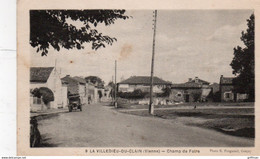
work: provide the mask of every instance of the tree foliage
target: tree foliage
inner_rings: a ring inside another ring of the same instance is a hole
[[[112,45],[113,42],[117,40],[116,38],[108,36],[98,32],[95,28],[99,23],[103,23],[107,26],[115,23],[115,20],[120,19],[126,19],[130,17],[124,15],[126,10],[30,10],[30,43],[32,47],[37,48],[37,52],[41,52],[42,56],[47,55],[50,46],[58,51],[62,48],[69,49],[77,48],[78,49],[84,49],[83,43],[92,43],[92,49],[96,50],[101,47],[105,47],[105,44]],[[82,26],[73,25],[73,21],[81,22]]]
[[[110,88],[115,88],[115,86],[114,82],[110,81],[108,84],[108,86],[112,87]]]
[[[163,94],[165,97],[169,97],[169,96],[171,93],[171,88],[168,86],[162,89],[163,90]]]
[[[149,94],[148,92],[144,92],[140,89],[137,89],[132,92],[118,92],[117,95],[122,98],[129,99],[141,99],[147,97],[148,93]]]
[[[247,93],[249,94],[249,98],[252,102],[254,100],[255,92],[255,51],[255,18],[253,13],[247,21],[247,25],[248,27],[246,31],[242,31],[241,41],[244,43],[245,47],[243,48],[240,46],[235,47],[234,50],[234,57],[230,65],[232,65],[231,66],[233,70],[233,74],[237,76],[236,77],[233,82],[235,83],[235,91],[239,93]]]
[[[171,93],[171,88],[168,86],[162,89],[163,92],[161,93],[155,93],[156,97],[169,97]]]
[[[191,94],[193,98],[194,102],[199,102],[201,98],[201,92],[192,92]]]
[[[52,101],[54,101],[54,95],[53,93],[49,88],[45,87],[39,87],[41,88],[36,88],[30,93],[32,93],[34,97],[42,98],[43,102],[46,104],[47,104]]]
[[[87,76],[89,77],[85,77],[86,82],[90,82],[89,81],[99,87],[104,87],[104,82],[100,77],[96,76]]]

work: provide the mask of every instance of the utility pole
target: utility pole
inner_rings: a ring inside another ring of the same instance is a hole
[[[117,98],[116,100],[117,96],[116,98],[117,90],[116,78],[117,72],[117,62],[115,59],[115,98],[114,105],[116,109],[117,107]]]
[[[154,115],[154,110],[153,95],[153,81],[154,65],[154,60],[155,48],[155,44],[156,30],[156,26],[157,14],[157,10],[155,10],[154,13],[154,26],[153,30],[154,28],[153,41],[152,56],[151,67],[151,71],[150,86],[150,98],[149,109],[149,113],[152,115]]]
[[[115,92],[112,92],[112,88],[111,91],[112,104],[114,104],[114,98],[112,93],[113,93]],[[114,82],[114,76],[112,74],[112,85]],[[113,85],[112,86],[113,88]]]

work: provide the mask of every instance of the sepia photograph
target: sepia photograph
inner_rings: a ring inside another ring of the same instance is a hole
[[[254,10],[244,9],[228,9],[166,10],[160,9],[150,10],[119,9],[115,10],[107,9],[65,10],[39,10],[31,9],[29,13],[29,43],[30,47],[29,82],[29,96],[30,112],[28,112],[30,121],[29,140],[31,148],[70,147],[107,148],[111,147],[132,148],[144,147],[148,148],[155,147],[255,147],[255,19]]]

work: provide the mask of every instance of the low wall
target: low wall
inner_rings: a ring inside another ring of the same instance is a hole
[[[136,104],[145,105],[149,105],[150,99],[151,98],[135,99],[131,99],[119,98],[120,101],[125,103]],[[154,105],[164,105],[173,104],[173,101],[169,100],[169,98],[158,97],[154,97],[153,99],[154,103]]]

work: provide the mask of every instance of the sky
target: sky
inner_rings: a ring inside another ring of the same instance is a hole
[[[187,82],[188,78],[198,77],[211,83],[218,82],[221,75],[229,77],[233,77],[232,70],[230,64],[233,58],[233,48],[238,45],[244,46],[240,39],[242,30],[247,30],[246,21],[254,11],[250,10],[158,10],[157,15],[157,23],[155,43],[155,52],[154,75],[168,81],[175,83],[180,83]],[[80,50],[75,49],[71,50],[61,49],[59,52],[50,48],[48,55],[42,57],[40,53],[36,53],[36,49],[31,47],[31,65],[35,67],[46,67],[55,66],[56,60],[56,67],[60,68],[62,77],[66,75],[87,77],[91,75],[98,76],[104,80],[107,84],[115,74],[115,60],[117,60],[117,82],[132,76],[150,76],[153,38],[153,10],[127,10],[125,14],[132,17],[126,20],[116,20],[114,25],[106,26],[99,24],[96,29],[106,35],[117,38],[117,42],[95,51],[91,49],[91,44],[84,45],[86,49]]]

